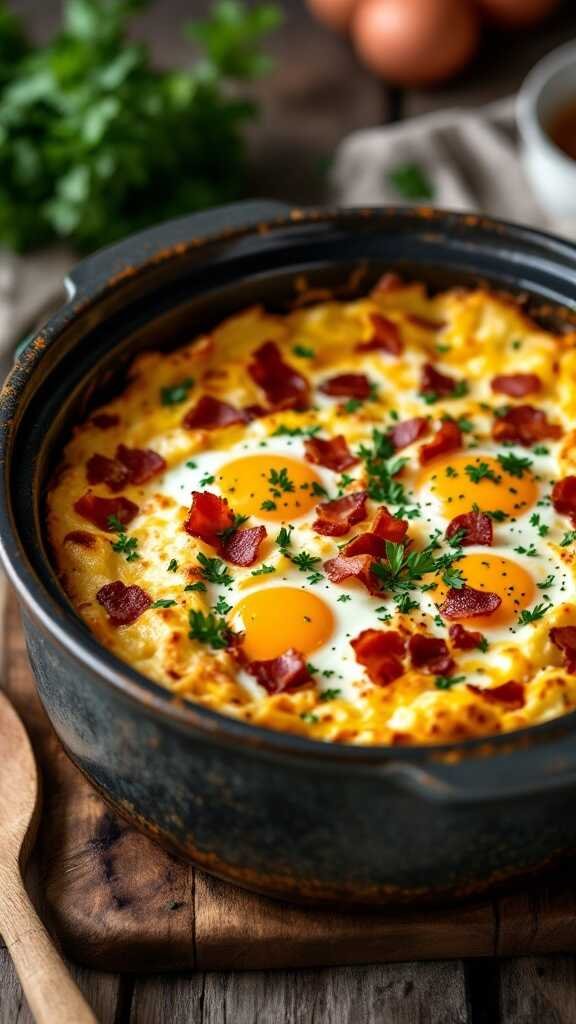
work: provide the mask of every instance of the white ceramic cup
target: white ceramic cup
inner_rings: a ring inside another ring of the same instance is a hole
[[[535,194],[542,205],[555,217],[576,217],[576,161],[570,157],[552,141],[546,130],[554,114],[571,102],[576,104],[576,42],[571,42],[552,52],[535,66],[525,80],[519,92],[517,104],[517,119],[521,138],[524,167]]]

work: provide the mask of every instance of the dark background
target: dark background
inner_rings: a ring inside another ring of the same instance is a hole
[[[283,14],[283,25],[270,37],[268,49],[275,58],[275,71],[253,89],[261,103],[261,119],[252,133],[253,193],[267,194],[297,202],[315,202],[325,197],[327,168],[336,144],[349,132],[439,108],[461,104],[474,106],[515,92],[528,70],[539,58],[559,44],[576,37],[576,0],[566,0],[556,15],[534,30],[512,33],[487,32],[480,54],[464,75],[434,90],[392,90],[362,67],[347,40],[323,27],[313,19],[302,0],[275,0]],[[134,20],[134,36],[147,41],[160,65],[186,65],[194,51],[180,29],[184,21],[205,15],[210,0],[158,0],[147,13]],[[60,18],[61,0],[13,0],[8,6],[24,15],[37,39],[47,39]]]

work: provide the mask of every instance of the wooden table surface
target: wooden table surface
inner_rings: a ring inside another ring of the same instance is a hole
[[[540,959],[459,961],[297,971],[236,973],[228,972],[136,977],[108,975],[71,967],[102,1024],[322,1024],[542,1024],[573,1024],[576,1020],[576,957],[566,956]],[[360,68],[347,43],[314,24],[299,0],[281,0],[285,20],[271,47],[277,59],[276,72],[256,90],[262,102],[262,119],[252,138],[254,192],[284,198],[299,203],[322,201],[326,168],[335,144],[349,131],[455,104],[472,106],[512,93],[536,58],[576,34],[576,13],[573,0],[545,27],[529,35],[491,37],[474,67],[457,81],[434,91],[401,91],[388,89]],[[159,0],[138,24],[137,34],[152,41],[159,62],[178,63],[186,60],[190,51],[179,37],[178,26],[182,20],[205,10],[209,0]],[[0,942],[0,1024],[29,1024],[31,1019],[9,959]],[[53,26],[60,4],[58,0],[12,0],[10,6],[25,13],[39,38],[45,37]]]

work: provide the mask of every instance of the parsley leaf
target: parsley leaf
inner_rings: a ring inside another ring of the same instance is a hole
[[[572,530],[565,533],[560,543],[560,547],[566,547],[575,542],[576,540],[576,530]]]
[[[543,617],[550,607],[550,604],[539,603],[531,611],[526,609],[521,612],[518,618],[519,624],[524,625],[538,620]]]
[[[174,606],[178,603],[172,599],[158,599],[149,607],[154,608],[169,608]]]
[[[435,678],[435,686],[441,690],[449,690],[455,685],[464,681],[466,677],[464,675],[458,676],[452,676],[440,675]]]
[[[387,176],[390,183],[396,190],[401,198],[409,200],[432,200],[434,196],[434,188],[425,171],[418,163],[408,162],[397,166],[389,171]]]
[[[513,476],[518,478],[522,478],[524,473],[531,467],[533,463],[531,459],[526,457],[519,457],[511,452],[506,454],[499,454],[497,457],[500,465],[504,471]]]
[[[292,350],[295,355],[301,358],[315,358],[315,350],[306,346],[298,344],[294,346]]]
[[[195,382],[193,378],[186,378],[176,385],[161,388],[160,392],[162,405],[169,406],[180,404],[184,402],[188,397],[189,392],[194,385]]]
[[[290,493],[295,491],[294,483],[289,478],[287,468],[283,467],[280,471],[272,468],[267,479],[272,495],[276,498],[280,498],[283,493]]]
[[[206,616],[202,611],[194,610],[189,610],[189,638],[207,645],[216,650],[224,649],[228,646],[232,636],[232,632],[225,619],[210,613]]]
[[[291,557],[292,562],[297,566],[300,571],[310,571],[322,559],[318,556],[312,556],[309,552],[303,551]]]
[[[333,700],[338,698],[342,691],[338,688],[330,688],[323,691],[319,694],[320,701],[324,702]]]
[[[276,542],[281,551],[285,554],[285,549],[291,545],[291,537],[294,527],[291,524],[287,527],[282,526],[276,538]]]
[[[126,533],[123,532],[119,534],[116,542],[111,542],[112,548],[115,552],[124,554],[128,562],[139,560],[140,556],[137,550],[138,546],[138,539],[133,537],[128,537]]]
[[[216,585],[228,586],[233,583],[233,578],[230,574],[226,565],[221,559],[208,557],[202,552],[197,553],[197,560],[202,568],[202,575],[205,580]]]
[[[214,612],[219,615],[226,615],[230,610],[231,612],[233,606],[227,603],[223,595],[220,595],[214,607]]]
[[[322,429],[317,425],[306,427],[299,427],[293,428],[286,425],[279,425],[270,436],[287,436],[289,437],[304,436],[310,437],[315,435]]]
[[[488,479],[495,483],[499,483],[501,479],[489,466],[486,462],[480,461],[477,465],[469,464],[465,466],[465,471],[471,482],[478,484],[484,479]]]
[[[170,572],[176,572],[178,568],[178,561],[174,558],[172,558],[169,563],[167,567],[167,571]]]
[[[184,589],[187,592],[206,592],[207,588],[205,583],[201,581],[197,581],[199,582],[192,583],[185,586]]]
[[[276,569],[274,566],[263,563],[260,568],[251,572],[251,576],[258,576],[275,573]]]

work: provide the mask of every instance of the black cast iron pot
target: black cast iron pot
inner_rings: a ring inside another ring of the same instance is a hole
[[[286,309],[306,284],[331,288],[344,297],[364,292],[383,271],[393,269],[438,286],[484,280],[503,290],[526,293],[547,320],[569,319],[576,306],[576,248],[542,234],[473,217],[422,210],[293,211],[274,203],[246,203],[178,220],[140,234],[81,263],[70,276],[68,302],[22,352],[4,390],[1,413],[0,536],[4,563],[21,601],[29,651],[43,704],[68,754],[118,810],[165,843],[214,874],[268,894],[302,900],[367,905],[458,896],[535,867],[576,848],[576,714],[506,736],[438,748],[359,748],[330,745],[260,729],[189,703],[181,703],[102,649],[71,609],[53,571],[43,531],[44,488],[72,425],[122,384],[123,370],[137,349],[179,344],[238,309],[261,299],[269,308]]]

